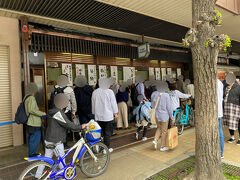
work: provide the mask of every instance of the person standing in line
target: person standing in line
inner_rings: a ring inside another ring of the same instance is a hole
[[[220,146],[221,156],[222,160],[224,158],[223,154],[224,146],[224,136],[222,126],[223,109],[223,89],[224,87],[222,82],[218,79],[217,80],[217,89],[218,105],[218,118],[219,128],[220,142]]]
[[[27,94],[24,98],[25,102],[24,101],[25,111],[28,117],[27,125],[28,139],[28,151],[29,149],[28,155],[29,157],[33,157],[41,155],[41,154],[36,153],[37,150],[40,143],[41,137],[41,128],[42,122],[41,117],[45,115],[46,115],[46,113],[39,110],[35,97],[35,95],[38,91],[38,88],[36,84],[34,83],[29,83],[26,88],[27,92]]]
[[[69,101],[68,105],[65,110],[65,112],[64,112],[70,121],[72,121],[73,118],[75,118],[75,114],[77,110],[77,105],[75,95],[72,87],[68,86],[69,83],[68,78],[66,75],[60,75],[57,79],[57,85],[55,87],[55,91],[60,91],[57,93],[63,93],[67,96]],[[64,142],[65,149],[67,149],[70,147],[67,144],[68,138],[66,138],[66,142]]]
[[[76,114],[78,115],[80,122],[80,124],[88,123],[91,119],[95,119],[94,118],[92,114],[91,103],[91,99],[93,91],[93,88],[87,84],[87,81],[85,76],[80,75],[75,78],[75,82],[76,86],[74,89],[75,96],[77,104],[77,110]]]
[[[117,128],[118,130],[123,127],[123,123],[125,127],[125,129],[130,129],[129,125],[128,124],[128,109],[127,104],[129,97],[129,95],[127,91],[126,92],[127,85],[128,84],[124,83],[120,86],[118,93],[116,94],[116,98],[118,105],[118,113],[117,124]]]
[[[179,75],[179,76],[176,83],[176,89],[180,91],[180,92],[184,92],[184,86],[183,88],[184,84],[184,81],[183,83],[184,77],[183,75]]]
[[[156,108],[156,119],[157,129],[155,135],[155,137],[153,143],[155,149],[157,149],[157,144],[160,137],[161,137],[161,142],[160,151],[167,151],[168,149],[168,147],[166,147],[167,134],[168,126],[168,122],[170,118],[172,121],[172,123],[174,123],[173,110],[171,102],[171,100],[168,93],[166,93],[168,86],[166,82],[161,81],[157,81],[156,87],[157,89],[158,90],[154,92],[151,97],[152,103],[152,108],[155,107],[156,104],[158,100],[158,98],[160,98]]]
[[[110,146],[110,140],[111,134],[112,122],[114,118],[118,118],[118,108],[115,96],[112,90],[109,89],[109,88],[111,84],[111,80],[107,78],[100,78],[99,81],[99,88],[95,90],[94,91],[92,95],[92,113],[94,114],[95,118],[95,119],[99,124],[102,129],[102,133],[104,140],[104,144],[108,147],[110,152],[114,151],[113,150]]]
[[[143,81],[144,83],[144,77],[140,75],[139,74],[136,78],[136,83],[135,84],[138,94],[138,98],[137,98],[139,103],[142,102],[138,100],[140,99],[144,98],[142,99],[147,100],[147,97],[145,95],[145,89]],[[142,97],[139,97],[140,96]]]
[[[189,94],[184,94],[181,92],[177,90],[176,89],[176,84],[174,83],[170,83],[170,88],[169,86],[170,91],[168,93],[170,97],[172,106],[173,107],[173,111],[174,111],[178,108],[180,107],[180,102],[179,98],[188,98],[192,96]]]
[[[239,138],[240,136],[240,85],[238,85],[234,83],[236,79],[235,75],[233,73],[229,73],[226,77],[226,83],[229,85],[225,88],[224,97],[224,103],[223,120],[223,124],[229,128],[229,130],[231,137],[227,142],[229,143],[233,143],[235,140],[234,131],[238,129],[239,134]],[[240,138],[239,139],[236,144],[239,145],[240,145]]]

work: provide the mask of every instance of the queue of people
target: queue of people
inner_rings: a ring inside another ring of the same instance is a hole
[[[167,151],[168,147],[166,146],[168,123],[174,124],[174,111],[180,107],[180,98],[194,98],[194,88],[189,79],[184,80],[184,76],[180,76],[176,82],[170,78],[165,81],[159,81],[152,79],[146,82],[142,76],[137,76],[134,84],[131,79],[119,85],[114,78],[100,78],[95,88],[88,85],[85,76],[77,76],[75,80],[75,84],[73,88],[67,85],[69,84],[67,75],[60,75],[57,80],[57,84],[52,90],[49,102],[50,109],[57,108],[54,104],[54,97],[59,94],[64,94],[68,102],[65,108],[61,108],[64,115],[69,121],[73,121],[73,119],[78,118],[81,125],[88,123],[91,119],[95,119],[101,127],[104,143],[112,153],[110,146],[114,128],[114,121],[117,130],[124,129],[130,129],[129,123],[134,118],[137,129],[135,136],[137,140],[141,139],[143,141],[147,141],[147,130],[150,123],[151,125],[150,113],[152,109],[155,109],[155,117],[157,127],[153,143],[153,146],[156,150],[158,146],[158,140],[161,139],[160,144],[160,151]],[[239,117],[240,111],[239,105],[240,93],[240,85],[235,82],[234,75],[228,75],[226,78],[227,85],[224,89],[222,83],[218,79],[218,111],[221,148],[221,155],[223,158],[223,151],[224,143],[221,122],[223,118],[224,125],[228,127],[231,138],[227,141],[231,143],[235,141],[234,131],[238,129],[240,135],[240,121]],[[28,94],[25,98],[25,106],[27,114],[29,114],[29,119],[27,124],[29,136],[29,156],[37,156],[37,148],[40,142],[41,134],[40,130],[41,126],[41,116],[47,114],[39,111],[34,95],[37,91],[36,85],[30,82],[28,89]],[[71,134],[66,129],[65,134],[66,138],[62,138],[65,148],[68,148],[67,143]],[[221,107],[222,101],[224,101],[224,108]],[[240,146],[240,138],[236,143]],[[141,131],[143,131],[141,138],[140,137]]]

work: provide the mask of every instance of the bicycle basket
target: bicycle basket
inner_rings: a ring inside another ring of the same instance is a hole
[[[100,139],[101,137],[101,128],[97,122],[93,120],[92,120],[88,123],[87,130],[88,132],[86,134],[86,139],[89,141],[95,141]]]

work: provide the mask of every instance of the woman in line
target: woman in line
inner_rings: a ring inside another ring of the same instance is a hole
[[[157,129],[155,135],[155,137],[153,143],[155,149],[157,149],[157,143],[159,138],[161,137],[161,140],[160,151],[166,151],[169,149],[166,146],[167,134],[169,117],[172,121],[173,124],[174,120],[173,115],[173,110],[170,98],[168,93],[166,93],[168,86],[166,82],[161,81],[157,81],[156,87],[157,89],[158,90],[154,92],[151,97],[152,103],[152,108],[156,106],[156,119]]]
[[[239,145],[240,145],[240,85],[234,83],[236,79],[235,75],[233,73],[229,73],[226,77],[226,83],[229,85],[225,88],[224,97],[224,103],[223,120],[223,124],[229,128],[229,130],[231,137],[227,142],[229,143],[233,143],[235,140],[234,131],[238,129],[239,137],[239,139],[236,144]]]

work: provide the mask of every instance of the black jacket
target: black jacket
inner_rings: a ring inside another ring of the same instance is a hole
[[[240,106],[240,85],[234,84],[231,89],[228,96],[227,102],[230,103],[235,104]],[[225,87],[224,93],[224,97],[226,96],[225,92],[226,88]]]
[[[77,113],[80,117],[82,113],[83,114],[86,116],[87,116],[92,113],[91,108],[92,108],[91,105],[91,97],[93,92],[93,88],[91,86],[87,85],[83,87],[76,87],[74,90],[76,100],[77,104],[77,111],[76,115]]]
[[[52,142],[57,143],[61,141],[62,143],[66,142],[66,135],[67,129],[70,129],[75,131],[79,131],[81,130],[81,126],[77,126],[67,118],[63,111],[57,108],[54,108],[49,110],[49,115],[50,113],[51,117],[48,122],[48,125],[46,133],[46,139],[48,142]]]

